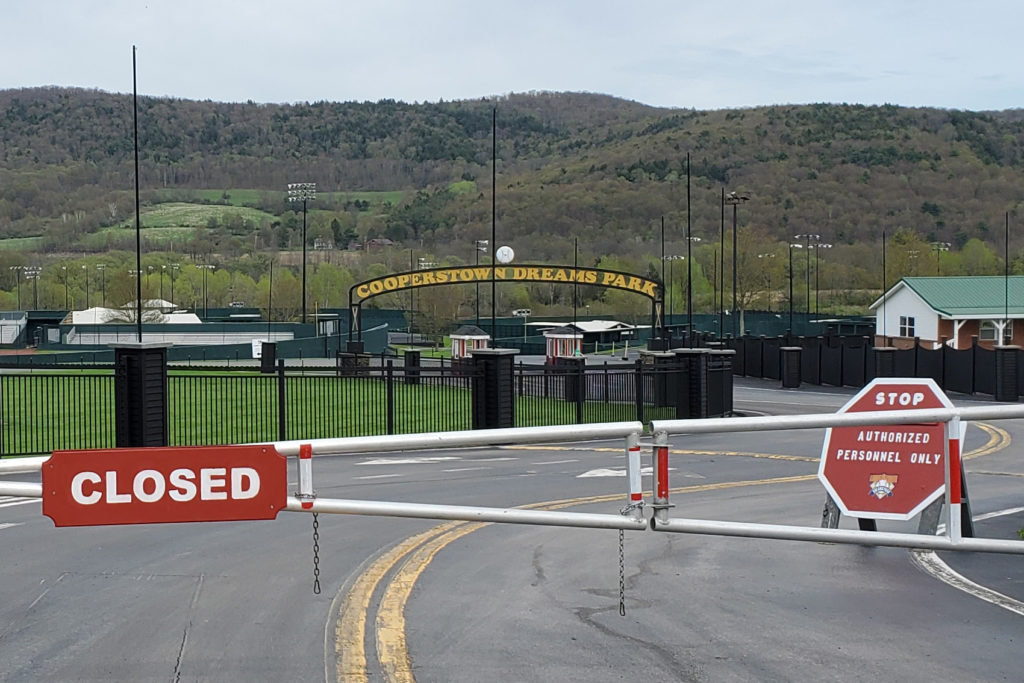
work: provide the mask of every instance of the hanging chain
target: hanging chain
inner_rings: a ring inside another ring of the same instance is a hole
[[[318,513],[313,512],[313,575],[314,579],[313,584],[313,593],[319,595],[321,592],[319,577],[320,573],[319,564],[319,530]]]
[[[624,559],[624,530],[619,528],[618,549],[619,579],[619,612],[620,616],[626,616],[625,599],[625,582]],[[642,509],[645,503],[641,500],[628,504],[620,510],[620,514],[624,516],[629,515],[633,510]]]
[[[619,538],[618,542],[619,558],[619,612],[620,616],[625,616],[626,612],[625,605],[625,591],[624,568],[624,530],[619,529]]]

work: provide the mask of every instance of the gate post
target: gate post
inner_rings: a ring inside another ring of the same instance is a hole
[[[895,377],[895,353],[897,349],[894,347],[882,347],[876,346],[873,348],[874,354],[874,376],[885,378]]]
[[[167,354],[168,345],[163,342],[133,342],[113,344],[115,352],[115,442],[117,447],[159,447],[168,445]]]
[[[406,350],[404,353],[404,380],[406,384],[420,384],[421,355],[420,351],[416,350]]]
[[[669,502],[669,469],[668,465],[669,455],[667,431],[660,431],[654,434],[653,450],[654,492],[654,502],[652,506],[654,511],[651,521],[652,528],[659,524],[664,525],[668,523],[668,511],[672,506]]]
[[[1019,391],[1017,375],[1018,353],[1022,347],[1013,345],[995,346],[995,391],[994,400],[1001,402],[1016,402],[1019,398]]]
[[[801,363],[802,347],[796,346],[786,346],[780,348],[781,360],[781,364],[780,373],[782,377],[782,388],[799,388],[801,383]]]
[[[510,428],[515,426],[515,406],[513,364],[517,349],[479,349],[471,351],[474,373],[472,387],[472,429]]]
[[[677,381],[676,416],[679,419],[708,417],[708,403],[707,366],[709,350],[704,348],[691,348],[687,349],[677,349],[675,353],[682,365]]]

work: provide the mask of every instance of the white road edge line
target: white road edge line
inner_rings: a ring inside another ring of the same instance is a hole
[[[1024,603],[1008,596],[974,582],[955,571],[947,564],[933,551],[912,551],[912,561],[921,569],[932,576],[956,589],[1014,613],[1024,616]],[[972,518],[976,521],[1012,514],[1024,511],[1024,507],[1018,507],[977,515]],[[944,529],[940,527],[938,534],[943,533]]]

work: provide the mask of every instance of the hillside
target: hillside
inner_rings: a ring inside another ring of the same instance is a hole
[[[631,269],[659,270],[661,218],[666,222],[666,254],[681,254],[686,217],[685,159],[691,154],[692,233],[703,238],[697,258],[710,275],[722,217],[721,190],[740,190],[752,198],[737,211],[746,250],[780,252],[796,234],[815,233],[836,246],[822,272],[834,289],[868,287],[879,281],[878,246],[883,230],[903,245],[903,269],[913,272],[914,258],[934,242],[951,243],[950,268],[973,269],[964,249],[979,251],[977,269],[998,269],[1005,211],[1013,224],[1024,190],[1024,121],[1019,110],[989,113],[849,105],[776,106],[720,111],[658,109],[611,97],[578,93],[529,93],[492,100],[411,104],[392,101],[264,105],[139,98],[142,202],[147,206],[166,200],[241,203],[279,217],[257,224],[240,220],[227,231],[223,249],[214,235],[201,235],[206,250],[271,250],[296,247],[296,218],[282,192],[289,181],[316,181],[320,192],[310,224],[317,236],[331,235],[340,246],[354,238],[385,237],[433,256],[473,260],[472,240],[490,237],[492,108],[497,107],[498,241],[510,243],[528,261],[569,261],[578,238],[580,261],[618,260]],[[131,97],[89,90],[46,88],[0,92],[0,238],[36,237],[39,253],[112,248],[101,232],[130,222],[134,211]]]

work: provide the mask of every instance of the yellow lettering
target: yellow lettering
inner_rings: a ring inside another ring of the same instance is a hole
[[[380,280],[376,280],[369,283],[369,287],[372,294],[381,294],[384,290],[383,285]]]
[[[477,268],[473,271],[474,279],[478,280],[482,280],[489,279],[489,274],[490,272],[488,268]]]
[[[612,286],[617,288],[626,289],[627,287],[627,281],[625,276],[616,274],[613,280]]]
[[[423,278],[423,285],[431,285],[436,284],[435,281],[434,273],[430,272],[422,272]]]
[[[367,298],[370,294],[370,290],[366,284],[361,284],[356,290],[357,296],[361,299]]]
[[[470,269],[463,269],[458,271],[458,276],[459,280],[464,281],[473,281],[473,271]]]
[[[651,298],[655,298],[656,294],[655,293],[656,283],[652,281],[645,281],[641,290],[645,294],[651,297]]]
[[[528,268],[527,271],[527,279],[537,280],[541,280],[541,269],[537,268]]]
[[[408,274],[405,274],[397,276],[398,287],[401,288],[408,286],[410,281],[410,277]]]
[[[528,272],[526,268],[518,267],[513,268],[513,280],[523,280],[528,278]]]
[[[564,269],[559,269],[554,272],[554,280],[564,282],[569,281],[569,277]]]
[[[608,286],[613,286],[614,281],[617,276],[615,273],[607,272],[602,273],[601,285]]]
[[[446,283],[450,280],[455,280],[455,271],[448,270],[446,271],[439,271],[434,274],[436,282],[440,284]]]
[[[416,287],[421,286],[423,282],[421,273],[414,273],[411,277],[411,286]]]

